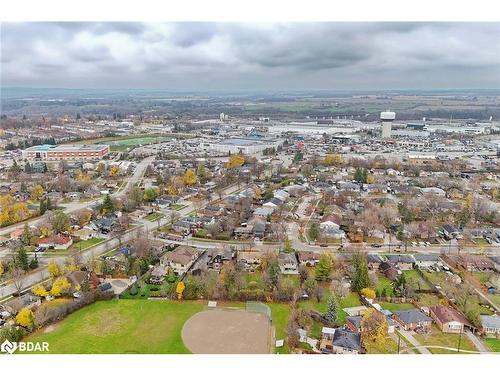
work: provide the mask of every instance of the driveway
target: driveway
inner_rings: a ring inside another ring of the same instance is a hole
[[[426,348],[421,346],[421,344],[415,338],[412,333],[412,332],[404,330],[402,327],[399,330],[399,334],[400,334],[409,342],[422,354],[433,354]]]
[[[482,341],[482,340],[475,335],[469,330],[465,330],[466,335],[474,345],[478,351],[482,354],[487,354],[491,353],[491,352]]]

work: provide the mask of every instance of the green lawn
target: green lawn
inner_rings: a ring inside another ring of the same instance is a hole
[[[438,305],[440,300],[440,299],[437,294],[425,293],[419,293],[418,296],[419,302],[421,305],[430,307],[431,306]]]
[[[181,338],[181,329],[186,320],[196,313],[203,310],[205,303],[191,302],[158,301],[142,300],[114,300],[98,302],[75,312],[56,325],[52,331],[48,332],[39,331],[27,338],[31,342],[49,342],[51,354],[94,353],[120,354],[131,353],[189,353]]]
[[[95,237],[87,240],[80,241],[74,244],[73,247],[74,248],[80,250],[84,250],[90,247],[98,244],[105,241],[105,239],[103,238],[99,238]]]
[[[388,292],[390,297],[391,296],[395,295],[394,294],[392,283],[386,276],[381,273],[377,273],[377,276],[378,282],[375,288],[377,295],[381,295],[383,290],[386,290],[386,294]]]
[[[433,324],[429,335],[423,334],[416,334],[415,337],[421,345],[434,345],[455,348],[459,347],[458,346],[460,334],[451,334],[443,333],[438,327]],[[460,348],[466,350],[477,351],[476,347],[472,344],[465,334],[461,335],[461,341]],[[444,349],[434,348],[429,348],[429,351],[434,354],[461,354],[457,352]]]
[[[157,212],[152,212],[154,213],[148,214],[149,215],[145,216],[145,219],[151,222],[155,221],[164,217],[165,215],[161,213]]]
[[[173,204],[172,204],[168,207],[172,210],[176,210],[177,211],[181,210],[187,206],[185,205],[175,203]]]
[[[367,354],[397,354],[397,342],[396,342],[390,337],[386,337],[386,338],[383,342],[376,344],[367,345],[366,350]]]
[[[439,285],[439,287],[446,278],[447,274],[443,272],[435,272],[423,271],[423,272],[434,285]]]
[[[397,303],[381,302],[380,304],[382,308],[383,309],[388,310],[392,312],[403,310],[413,309],[416,307],[412,304],[408,303]]]
[[[417,287],[417,289],[425,290],[429,290],[430,288],[423,278],[420,275],[416,270],[408,270],[403,272],[407,280],[408,281],[412,281]]]
[[[275,332],[276,340],[286,339],[286,330],[288,323],[289,317],[291,310],[290,306],[287,304],[269,303],[268,305],[271,309],[272,318],[272,322],[275,328]],[[276,353],[285,354],[290,352],[289,348],[285,341],[285,345],[281,348],[276,348]]]
[[[490,349],[491,350],[495,352],[500,352],[500,339],[490,338],[489,338],[484,339],[484,340],[486,344]]]

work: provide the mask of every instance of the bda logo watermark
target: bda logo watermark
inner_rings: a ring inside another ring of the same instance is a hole
[[[12,342],[6,339],[0,346],[0,352],[11,354],[17,351],[22,352],[49,352],[49,343],[45,342],[38,343],[28,342]]]

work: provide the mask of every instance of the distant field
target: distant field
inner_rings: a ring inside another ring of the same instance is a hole
[[[486,344],[492,351],[496,352],[500,352],[500,339],[491,338],[487,338],[484,340]]]

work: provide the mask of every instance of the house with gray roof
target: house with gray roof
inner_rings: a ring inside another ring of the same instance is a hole
[[[429,330],[432,322],[432,318],[428,316],[419,310],[415,309],[410,309],[408,310],[404,310],[398,311],[393,314],[392,318],[398,323],[406,330],[413,330],[418,329]]]
[[[500,335],[500,316],[492,315],[490,316],[486,315],[482,315],[480,316],[481,324],[481,332],[483,335],[490,336],[499,337]]]
[[[348,330],[341,328],[335,330],[333,337],[332,344],[332,352],[336,354],[358,354],[361,349],[361,334],[359,333],[351,332]]]

